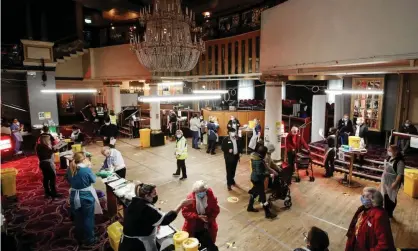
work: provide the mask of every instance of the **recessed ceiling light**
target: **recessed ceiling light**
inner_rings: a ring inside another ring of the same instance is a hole
[[[92,20],[90,18],[86,18],[84,19],[85,23],[90,24],[92,23]]]
[[[207,11],[202,13],[205,18],[209,18],[211,14],[211,13]]]

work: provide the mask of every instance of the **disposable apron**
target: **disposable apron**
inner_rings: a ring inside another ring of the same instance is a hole
[[[384,195],[388,195],[388,196],[392,202],[395,202],[398,194],[399,186],[397,188],[393,189],[392,190],[391,186],[396,180],[397,176],[398,176],[393,167],[393,163],[391,163],[385,160],[384,165],[384,170],[381,179],[381,186],[380,184],[381,189],[381,193]]]
[[[209,130],[208,135],[208,136],[212,134],[212,133],[215,134],[216,138],[216,142],[218,142],[219,138],[218,134],[213,130]]]
[[[14,132],[13,135],[16,141],[23,142],[23,138],[20,131],[18,132]]]
[[[159,221],[153,224],[153,229],[150,235],[148,236],[130,236],[122,234],[121,240],[120,242],[122,243],[124,238],[136,239],[142,242],[144,246],[146,251],[158,251],[158,248],[156,242],[157,227],[161,224],[164,218],[164,214],[161,212],[154,206],[150,204],[146,204],[155,210],[162,216]]]
[[[91,192],[91,193],[95,200],[95,206],[94,213],[97,214],[103,214],[103,213],[99,200],[97,196],[96,190],[90,185],[91,186],[82,189],[78,189],[70,188],[70,195],[73,190],[75,192],[74,201],[74,206],[76,210],[80,208],[81,208],[80,194],[78,193],[87,191]]]
[[[253,150],[255,150],[257,143],[258,139],[258,135],[254,127],[253,132],[253,134],[250,140],[248,147],[252,149]]]

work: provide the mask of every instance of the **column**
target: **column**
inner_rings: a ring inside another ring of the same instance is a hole
[[[283,82],[266,82],[265,95],[266,102],[265,113],[265,130],[264,128],[265,139],[264,140],[266,144],[273,144],[276,150],[273,152],[272,157],[273,160],[281,160],[281,131],[280,133],[282,118],[282,86]]]
[[[27,39],[32,40],[33,38],[32,22],[31,17],[31,8],[30,3],[28,0],[26,3],[26,33]]]
[[[76,24],[76,28],[78,39],[84,41],[83,26],[84,26],[83,7],[81,3],[77,1],[75,3],[75,12]]]
[[[151,102],[150,105],[150,129],[153,130],[161,130],[161,126],[160,109],[160,103],[159,101],[157,102]],[[158,84],[156,83],[150,83],[150,94],[151,96],[158,95]]]
[[[47,23],[46,14],[46,10],[42,10],[41,17],[41,40],[44,41],[48,41],[47,30]]]
[[[110,84],[110,83],[106,85],[106,100],[109,110],[114,110],[114,111],[116,114],[120,112],[121,110],[121,101],[120,88],[120,84],[116,83]]]
[[[200,111],[200,101],[193,101],[192,104],[192,109],[195,111]],[[195,82],[193,82],[192,85],[192,90],[199,90],[199,83]]]

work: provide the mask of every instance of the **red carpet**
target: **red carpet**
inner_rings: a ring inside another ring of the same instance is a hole
[[[74,226],[69,216],[69,184],[64,178],[65,170],[57,170],[57,186],[58,192],[64,196],[60,199],[53,200],[44,198],[44,192],[42,184],[42,174],[38,166],[38,161],[35,155],[23,159],[3,164],[1,168],[8,168],[13,167],[19,170],[16,183],[17,185],[17,201],[2,198],[2,205],[7,222],[8,236],[14,237],[14,243],[6,242],[2,238],[2,250],[10,250],[29,251],[33,250],[46,251],[75,251],[80,250],[93,251],[97,250],[104,251],[111,250],[107,237],[106,229],[110,222],[108,218],[104,215],[100,215],[96,216],[96,227],[95,231],[98,242],[93,246],[79,246],[74,237]]]

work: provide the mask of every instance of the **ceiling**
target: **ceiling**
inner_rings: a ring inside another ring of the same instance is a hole
[[[190,8],[197,13],[202,13],[208,11],[212,13],[212,16],[225,15],[237,12],[265,2],[283,2],[283,0],[270,1],[262,0],[183,0],[182,3],[184,7],[186,6]],[[74,0],[81,3],[86,7],[103,11],[108,11],[114,9],[121,13],[132,11],[138,12],[143,6],[147,6],[153,2],[152,0]]]

